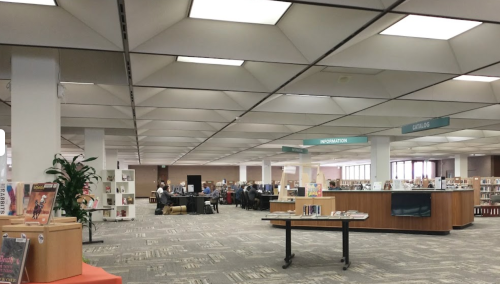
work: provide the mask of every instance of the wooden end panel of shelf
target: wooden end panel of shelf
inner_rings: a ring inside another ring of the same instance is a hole
[[[459,227],[467,225],[473,223],[474,219],[474,214],[473,212],[475,196],[475,191],[456,191],[452,193],[452,218],[453,226],[457,226]]]
[[[474,205],[479,205],[481,204],[480,195],[481,186],[480,181],[481,183],[481,177],[477,177],[477,176],[472,178],[473,189],[474,193],[473,199]]]
[[[289,210],[295,210],[295,204],[293,203],[285,203],[271,202],[270,205],[270,212],[282,211],[285,212]],[[274,225],[285,226],[285,221],[270,221],[270,223]]]
[[[452,230],[452,192],[447,192],[431,193],[431,217],[411,217],[391,216],[391,191],[372,192],[332,191],[330,192],[323,192],[323,196],[335,196],[336,200],[336,211],[358,210],[369,214],[369,219],[363,222],[351,222],[350,227],[355,228],[378,229],[416,231],[448,232]],[[333,227],[341,227],[341,222],[332,222]]]

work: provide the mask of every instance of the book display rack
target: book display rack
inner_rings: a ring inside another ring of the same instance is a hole
[[[109,220],[113,221],[124,220],[135,220],[135,170],[121,170],[117,169],[115,170],[103,170],[102,174],[104,191],[103,202],[102,208],[109,208],[113,210],[103,212],[103,220],[107,221]]]

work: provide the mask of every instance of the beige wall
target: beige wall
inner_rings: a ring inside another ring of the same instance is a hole
[[[202,181],[211,181],[215,182],[222,181],[224,178],[228,181],[239,181],[239,166],[168,166],[168,178],[172,184],[178,184],[183,181],[186,181],[188,175],[202,175]]]
[[[476,176],[487,177],[492,176],[492,157],[490,156],[481,156],[477,157],[469,157],[468,160],[468,176],[471,177]]]
[[[136,197],[149,197],[152,191],[157,189],[158,167],[154,165],[155,166],[143,165],[130,165],[128,169],[134,169],[136,178],[135,184],[136,190]]]

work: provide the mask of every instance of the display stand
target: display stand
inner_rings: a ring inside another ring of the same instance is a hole
[[[103,221],[134,220],[135,218],[135,205],[136,201],[135,194],[135,170],[114,170],[103,170],[102,172],[104,192],[104,196],[102,202],[102,208],[112,209],[112,211],[107,211],[115,214],[106,215],[103,211]]]
[[[26,260],[26,268],[32,282],[51,282],[65,278],[80,275],[82,271],[81,258],[82,260],[82,225],[79,223],[57,223],[43,226],[11,225],[7,225],[2,228],[2,235],[6,234],[10,237],[19,238],[24,234],[26,238],[31,240],[27,259]]]

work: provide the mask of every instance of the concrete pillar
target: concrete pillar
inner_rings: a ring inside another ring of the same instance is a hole
[[[371,162],[370,177],[370,181],[372,185],[376,182],[382,182],[383,185],[385,181],[391,180],[390,179],[390,137],[370,137],[371,147]]]
[[[124,161],[119,161],[119,169],[128,169],[129,166],[128,163],[127,163]]]
[[[105,150],[106,155],[105,164],[105,169],[117,169],[117,162],[118,154],[118,150],[106,149],[108,150]]]
[[[466,154],[459,154],[455,155],[455,177],[459,177],[464,178],[468,177],[468,155]]]
[[[271,184],[272,180],[272,172],[271,161],[269,160],[263,160],[262,163],[262,184]]]
[[[242,181],[247,181],[247,166],[245,165],[239,165],[239,180]]]
[[[306,173],[309,177],[311,182],[313,179],[311,175],[312,175],[311,164],[310,166],[311,160],[311,156],[308,152],[307,154],[299,154],[299,163],[301,164],[299,167],[299,185],[304,188],[305,184],[302,184],[302,179],[303,173]]]
[[[12,47],[12,64],[11,91],[12,109],[11,107],[12,129],[11,137],[12,145],[12,180],[18,182],[45,182],[53,180],[53,176],[45,175],[45,170],[51,166],[55,154],[60,153],[61,139],[60,131],[61,125],[60,101],[57,95],[59,76],[58,51],[54,49],[45,49],[26,47]]]
[[[1,148],[2,146],[5,150],[4,154],[0,156],[0,183],[6,183],[7,181],[8,168],[7,157],[7,147],[4,143],[4,145],[0,145]]]
[[[97,159],[86,164],[96,169],[96,173],[101,176],[103,179],[107,178],[102,176],[102,172],[105,168],[105,140],[104,129],[85,129],[84,134],[84,154],[86,159],[92,157],[97,157]],[[91,194],[95,195],[95,196],[101,198],[100,203],[103,204],[103,189],[102,182],[100,182],[91,186]],[[102,220],[102,213],[94,212],[93,215],[93,220],[100,221]]]

